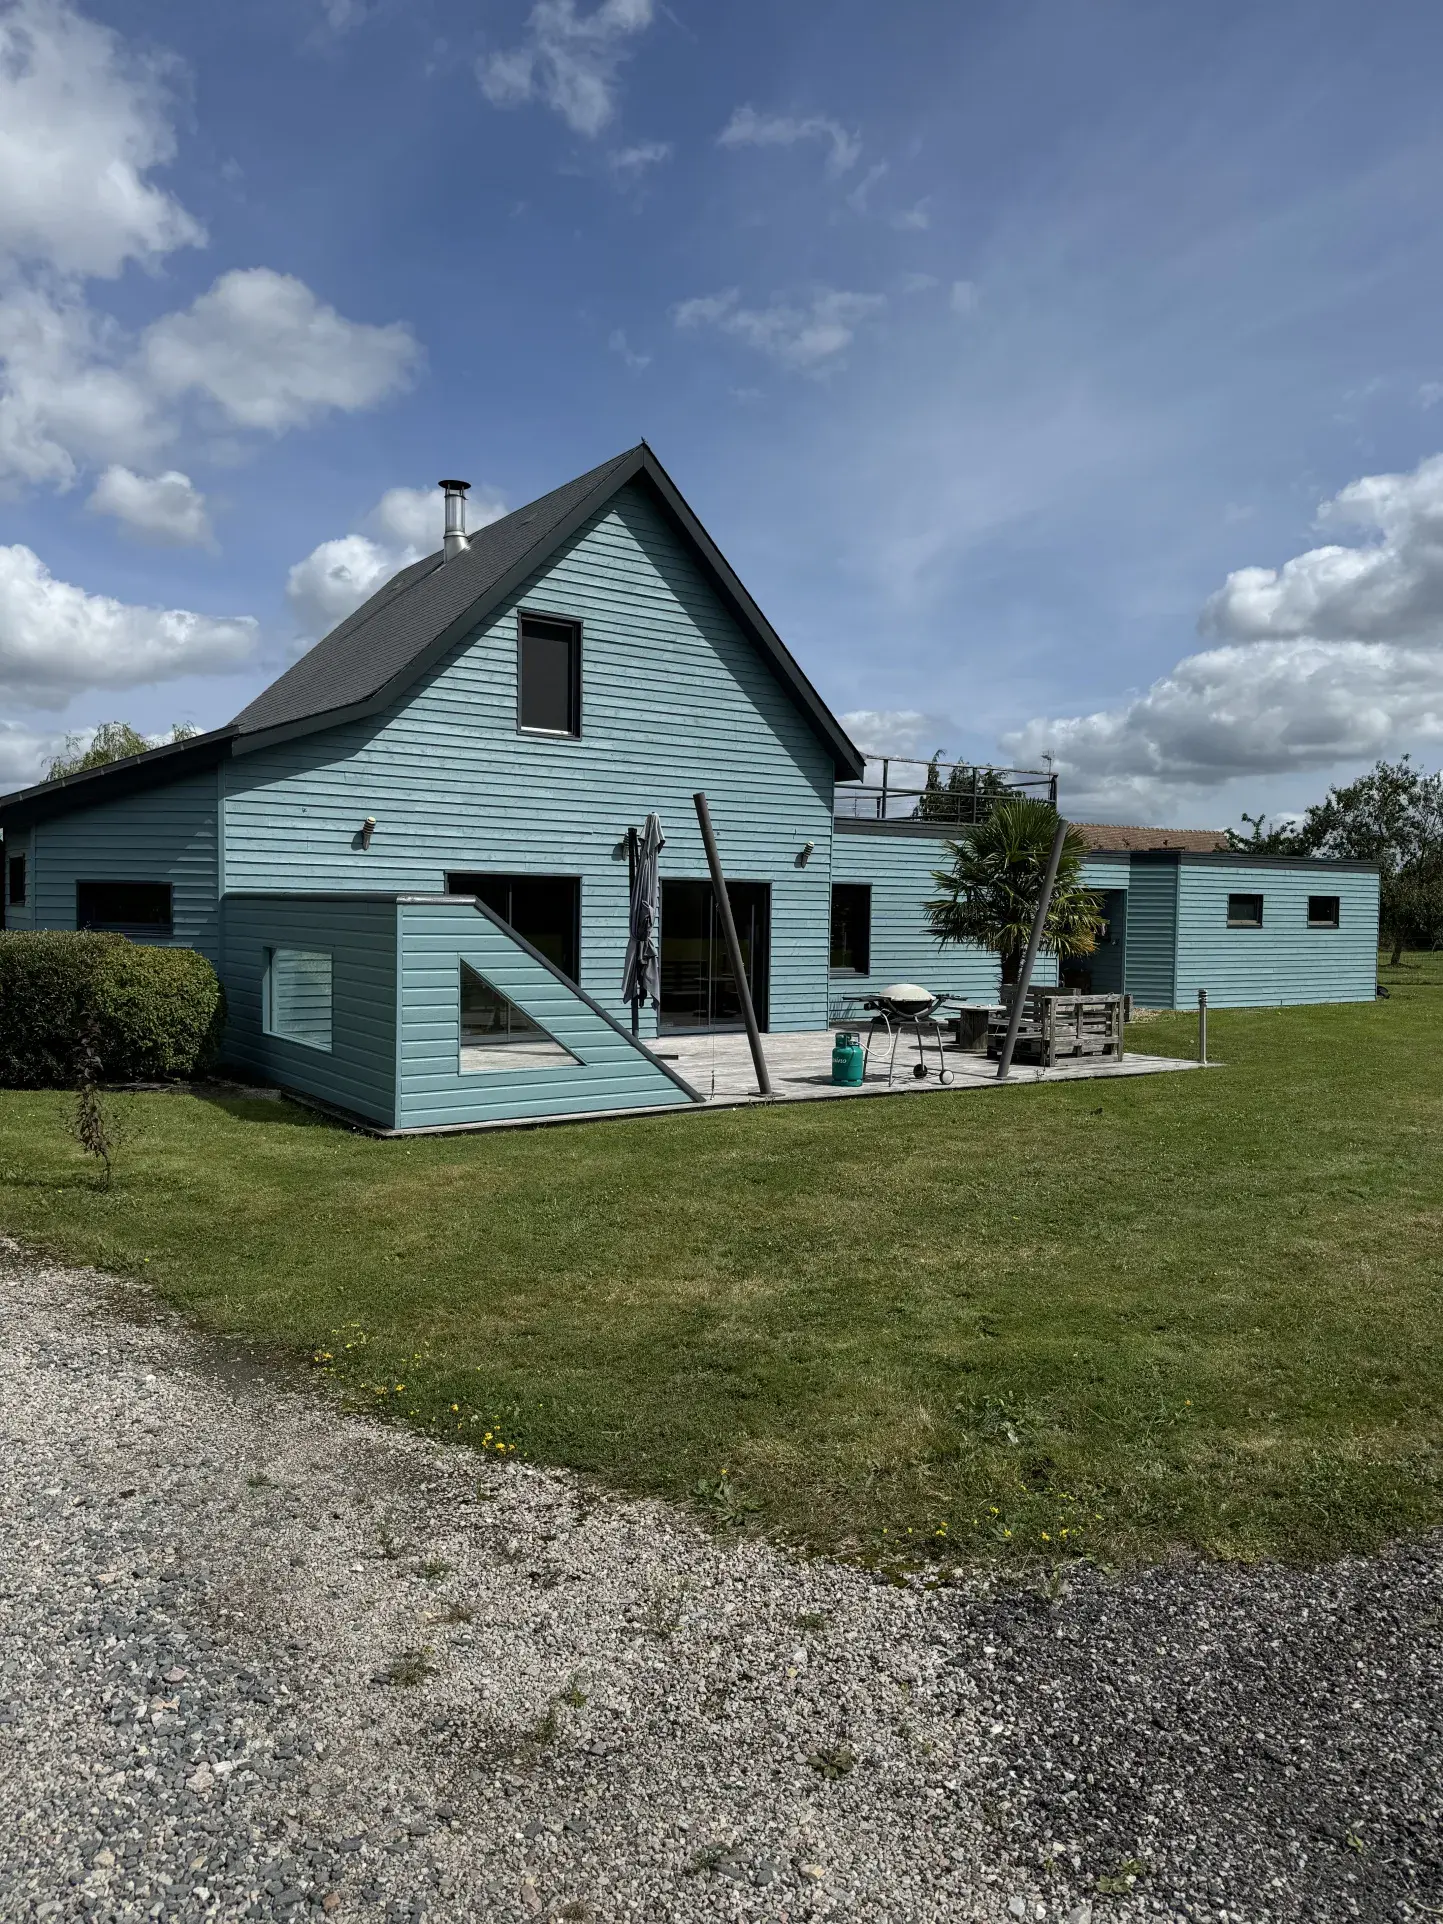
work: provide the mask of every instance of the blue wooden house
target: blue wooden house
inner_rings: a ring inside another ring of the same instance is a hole
[[[443,547],[398,574],[223,728],[109,766],[0,797],[8,927],[120,929],[138,939],[192,945],[215,962],[229,997],[228,1058],[239,1068],[392,1130],[670,1106],[695,1096],[664,1061],[631,1039],[620,994],[628,908],[627,832],[654,810],[662,817],[662,998],[641,1036],[735,1026],[740,1018],[691,797],[708,794],[759,1020],[770,1031],[822,1030],[840,993],[901,976],[990,996],[996,961],[981,952],[936,952],[921,916],[946,827],[872,814],[864,760],[649,450],[642,444],[466,538],[462,483],[449,483]],[[1343,999],[1373,995],[1377,876],[1328,864],[1325,883],[1304,863],[1278,869],[1147,851],[1098,854],[1095,882],[1117,902],[1115,976],[1144,1000],[1171,1007],[1204,978],[1218,1001]],[[1217,922],[1222,897],[1264,901],[1259,928]],[[1301,905],[1330,896],[1336,923],[1298,922]]]

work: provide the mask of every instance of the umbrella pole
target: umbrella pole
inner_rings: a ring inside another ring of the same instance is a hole
[[[707,858],[715,897],[722,922],[728,957],[741,1002],[760,1095],[770,1097],[773,1093],[753,1004],[705,793],[696,792],[694,801]]]
[[[628,895],[629,915],[634,904],[638,861],[638,830],[633,826],[629,826],[627,832],[629,887]],[[639,1037],[639,1000],[634,994],[631,1000],[631,1033],[634,1039]]]

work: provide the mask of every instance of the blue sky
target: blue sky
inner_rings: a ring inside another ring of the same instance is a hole
[[[0,783],[33,778],[58,737],[119,714],[147,729],[220,723],[369,586],[439,533],[438,475],[469,475],[479,514],[517,504],[646,436],[822,691],[865,746],[1057,764],[1074,814],[1191,824],[1299,805],[1384,752],[1436,757],[1443,726],[1443,416],[1439,16],[1425,5],[1221,4],[1198,10],[1080,0],[699,6],[695,0],[251,0],[243,7],[0,1]]]

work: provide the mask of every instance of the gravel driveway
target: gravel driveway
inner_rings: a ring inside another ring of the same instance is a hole
[[[1088,1574],[1059,1597],[973,1584],[906,1592],[827,1564],[799,1564],[753,1542],[718,1542],[663,1505],[607,1498],[566,1476],[472,1455],[334,1413],[322,1396],[199,1338],[107,1278],[40,1265],[0,1240],[0,1919],[373,1918],[492,1921],[848,1917],[890,1924],[969,1919],[1418,1919],[1443,1916],[1443,1544],[1314,1572],[1181,1567],[1120,1581]]]

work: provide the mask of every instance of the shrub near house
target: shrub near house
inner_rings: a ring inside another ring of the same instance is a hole
[[[112,1082],[186,1077],[206,1068],[215,1058],[224,1014],[221,987],[212,965],[193,950],[135,944],[121,934],[96,932],[0,932],[0,1086],[26,1088],[67,1086],[75,1080],[78,1049],[88,1039],[93,1040],[101,1078]]]

